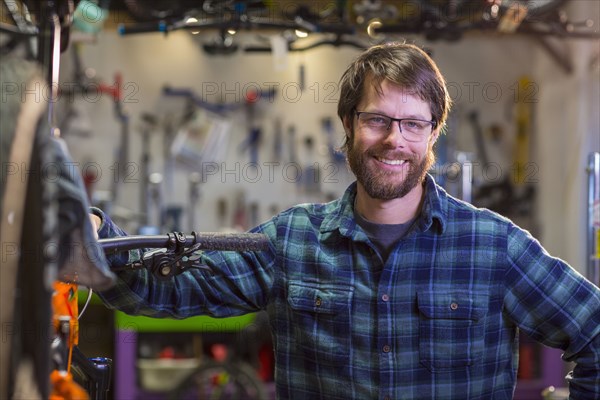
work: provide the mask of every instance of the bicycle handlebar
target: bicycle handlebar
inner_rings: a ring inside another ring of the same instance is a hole
[[[180,232],[161,235],[137,235],[122,237],[103,239],[99,239],[98,241],[105,253],[114,253],[136,249],[149,248],[165,248],[174,250],[180,248],[184,248],[196,246],[198,250],[246,251],[259,251],[267,249],[269,242],[267,236],[263,234],[251,233],[212,233],[214,232],[201,233],[193,232],[189,235],[185,235]]]

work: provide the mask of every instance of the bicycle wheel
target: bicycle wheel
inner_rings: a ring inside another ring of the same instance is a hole
[[[257,375],[256,371],[250,366],[244,363],[234,364],[230,362],[219,362],[211,360],[204,363],[188,377],[174,390],[169,394],[169,398],[173,400],[196,399],[200,400],[204,399],[211,400],[239,399],[248,400],[267,400],[266,391],[264,385]]]

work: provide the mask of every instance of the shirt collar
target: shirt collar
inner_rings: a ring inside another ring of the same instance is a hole
[[[431,228],[434,223],[442,234],[445,230],[447,221],[448,195],[435,181],[432,176],[428,174],[425,180],[425,197],[420,215],[416,223],[421,231],[425,231]],[[354,216],[354,203],[357,189],[357,185],[354,181],[346,190],[343,196],[337,202],[336,207],[327,214],[324,219],[320,229],[321,233],[337,230],[344,236],[352,236],[357,226]]]
[[[440,233],[444,233],[447,224],[448,206],[448,195],[444,189],[436,183],[433,177],[428,174],[425,180],[425,197],[419,219],[419,222],[423,231],[432,228],[433,223],[436,223]]]
[[[356,180],[347,189],[342,197],[336,201],[337,203],[336,207],[326,215],[321,226],[320,231],[323,233],[339,230],[342,235],[347,236],[351,236],[352,232],[355,230],[356,224],[354,217],[354,204],[356,196]]]

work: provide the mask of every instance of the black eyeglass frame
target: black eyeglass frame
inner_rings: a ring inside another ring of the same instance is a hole
[[[436,120],[424,120],[416,118],[394,118],[387,115],[378,113],[362,111],[354,110],[355,116],[356,114],[357,120],[360,116],[360,114],[369,114],[378,116],[390,119],[390,121],[388,125],[385,130],[386,132],[389,131],[393,122],[398,122],[399,130],[403,134],[401,124],[403,120],[407,120],[423,122],[431,124],[431,133],[434,129],[436,124]]]

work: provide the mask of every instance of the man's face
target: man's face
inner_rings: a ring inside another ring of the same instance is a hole
[[[433,164],[435,159],[432,148],[439,133],[439,129],[427,134],[418,142],[408,142],[400,132],[399,123],[394,121],[388,131],[378,132],[363,126],[354,114],[351,120],[345,121],[346,132],[354,132],[348,151],[348,162],[359,183],[370,197],[375,199],[388,200],[403,197],[422,182],[427,172]],[[381,93],[377,92],[375,86],[366,80],[365,96],[357,106],[356,111],[381,114],[394,118],[411,118],[428,121],[432,118],[429,104],[399,87],[384,80],[381,85]]]

